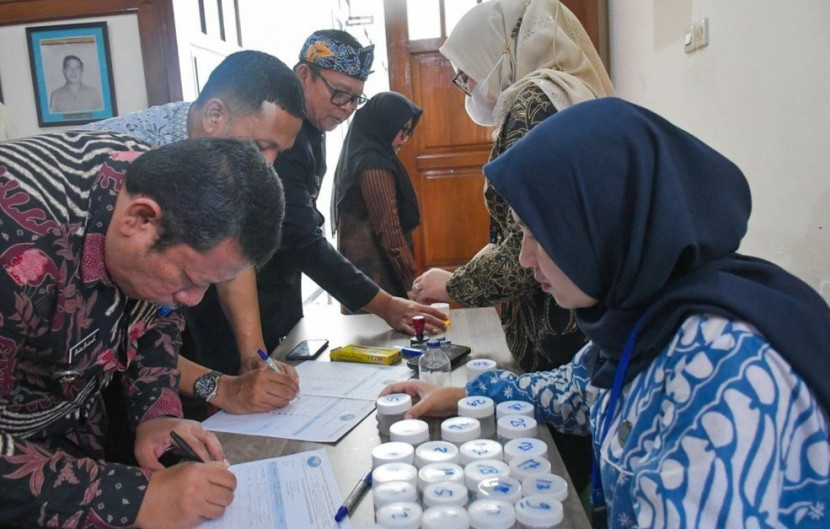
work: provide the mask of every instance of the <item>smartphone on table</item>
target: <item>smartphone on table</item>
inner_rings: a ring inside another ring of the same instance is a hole
[[[309,360],[317,357],[327,348],[329,343],[327,339],[310,339],[308,340],[304,340],[297,344],[286,356],[286,360],[291,361]]]

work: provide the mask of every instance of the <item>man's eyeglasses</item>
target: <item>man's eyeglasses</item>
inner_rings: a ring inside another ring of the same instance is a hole
[[[468,96],[470,96],[471,92],[468,85],[469,81],[469,76],[462,71],[459,71],[452,80],[453,83]]]
[[[352,93],[338,89],[330,83],[322,73],[316,68],[310,65],[311,70],[315,72],[316,76],[322,80],[329,91],[331,95],[330,99],[331,103],[337,106],[342,106],[347,104],[359,107],[367,102],[368,98],[361,94],[359,95],[353,95]]]

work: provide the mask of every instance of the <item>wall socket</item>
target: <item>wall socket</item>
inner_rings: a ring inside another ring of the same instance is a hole
[[[709,42],[708,16],[703,18],[687,26],[684,36],[684,50],[687,54],[707,46]]]

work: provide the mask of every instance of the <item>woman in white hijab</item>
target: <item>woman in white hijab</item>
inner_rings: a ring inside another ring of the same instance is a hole
[[[466,93],[465,106],[470,119],[483,126],[499,125],[494,134],[495,143],[489,159],[496,158],[546,118],[577,103],[614,94],[613,87],[597,53],[579,20],[559,0],[490,0],[477,5],[462,17],[440,50],[451,62],[457,74],[453,82]],[[525,371],[549,370],[568,362],[585,342],[571,311],[558,307],[552,297],[543,292],[530,271],[521,267],[518,261],[522,235],[502,197],[487,183],[485,187],[485,201],[491,217],[491,242],[468,263],[452,273],[436,268],[430,269],[413,282],[413,293],[416,300],[455,301],[466,306],[497,306],[511,353]],[[563,439],[557,434],[555,438],[563,459],[574,464],[568,469],[578,488],[587,485],[590,466],[590,446],[584,438]]]

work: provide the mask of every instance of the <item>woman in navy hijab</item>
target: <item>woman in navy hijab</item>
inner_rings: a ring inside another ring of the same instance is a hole
[[[484,374],[467,385],[466,394],[534,402],[537,417],[567,432],[593,433],[596,456],[594,500],[608,509],[595,511],[610,527],[830,527],[830,383],[830,308],[808,285],[771,263],[736,253],[752,209],[746,178],[735,165],[702,142],[648,110],[614,98],[581,103],[546,120],[485,169],[486,177],[511,206],[524,235],[520,260],[561,306],[575,309],[580,327],[592,341],[568,365],[553,371],[518,376],[501,371]],[[420,400],[408,416],[452,414],[462,388],[434,389],[415,381],[391,386],[383,392],[406,391]]]

